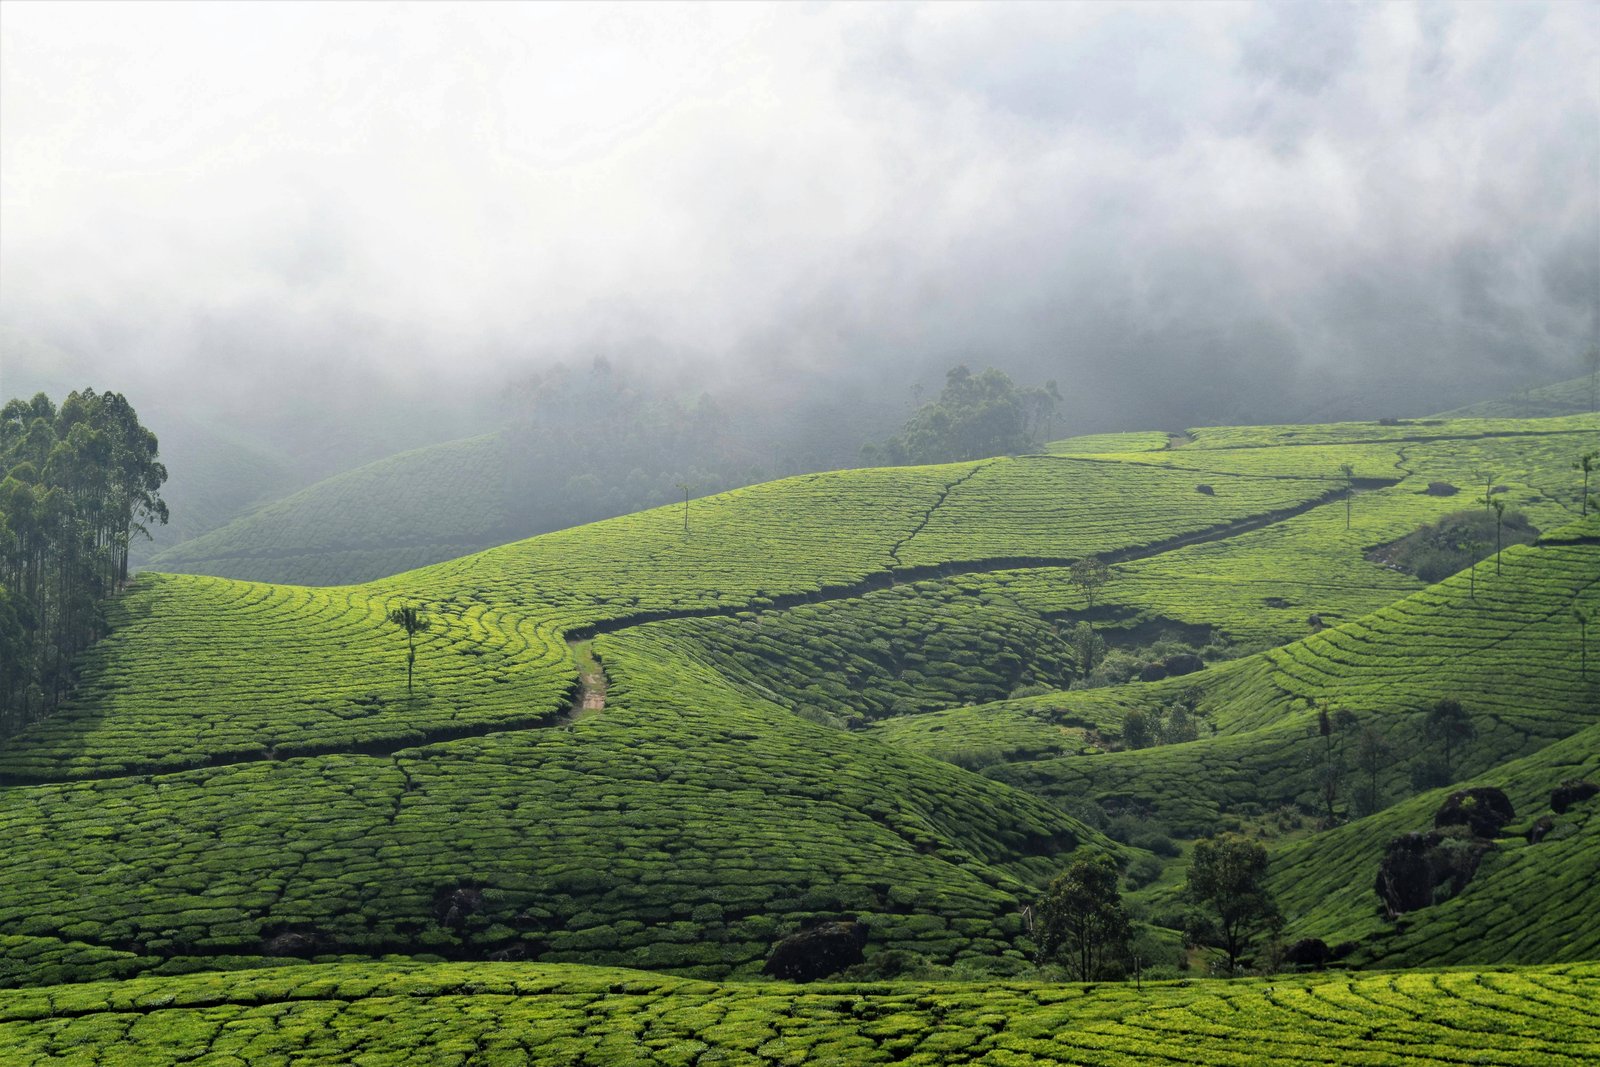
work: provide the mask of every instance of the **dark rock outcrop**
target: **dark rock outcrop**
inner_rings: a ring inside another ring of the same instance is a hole
[[[1514,808],[1502,790],[1492,787],[1475,787],[1451,793],[1436,813],[1434,823],[1436,828],[1460,825],[1467,826],[1475,837],[1494,838],[1503,826],[1515,817]]]
[[[1590,781],[1573,779],[1564,781],[1552,792],[1550,806],[1552,810],[1559,814],[1563,814],[1576,804],[1586,801],[1600,793],[1600,785]]]
[[[1424,833],[1408,833],[1391,841],[1380,864],[1374,887],[1391,918],[1429,906],[1437,901],[1457,895],[1468,885],[1475,874],[1483,854],[1493,847],[1492,842],[1470,836],[1457,826]]]
[[[1455,486],[1445,481],[1431,481],[1425,491],[1426,495],[1438,497],[1449,497],[1457,494],[1461,491]]]
[[[1139,676],[1140,680],[1146,682],[1158,681],[1167,677],[1169,672],[1160,662],[1152,662],[1145,665],[1141,670]]]
[[[796,933],[778,942],[773,948],[763,968],[764,973],[783,980],[806,982],[817,980],[862,962],[869,931],[867,925],[856,920],[824,922]]]

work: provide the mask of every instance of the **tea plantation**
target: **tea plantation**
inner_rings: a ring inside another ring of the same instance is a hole
[[[387,963],[282,968],[233,974],[144,979],[27,991],[0,1001],[0,1058],[16,1066],[119,1063],[462,1065],[786,1064],[1093,1065],[1296,1063],[1578,1065],[1600,1056],[1600,1027],[1591,1006],[1600,989],[1600,968],[1590,964],[1524,969],[1157,983],[1088,986],[1029,984],[718,984],[586,966],[443,964],[428,966]]]
[[[1600,515],[1581,520],[1574,457],[1600,444],[1600,417],[1568,416],[1111,434],[1054,443],[1044,455],[801,476],[545,535],[360,585],[314,588],[149,572],[109,606],[110,634],[89,650],[67,707],[0,745],[0,1062],[743,1063],[1076,1063],[1309,1061],[1563,1063],[1600,1055],[1600,1038],[1580,1004],[1597,990],[1595,804],[1556,814],[1537,844],[1523,837],[1564,780],[1600,777],[1600,626],[1581,631],[1575,613],[1600,614]],[[1030,905],[1081,849],[1111,853],[1148,923],[1167,923],[1192,838],[1238,829],[1267,842],[1287,935],[1340,943],[1343,968],[1540,965],[1534,969],[1206,981],[1204,952],[1176,959],[1195,979],[1083,987],[1040,980]],[[1518,811],[1463,892],[1391,921],[1371,887],[1387,841],[1430,825],[1447,783],[1503,788]],[[1384,565],[1373,551],[1454,510],[1483,507],[1486,488],[1544,532],[1434,586]],[[836,984],[797,987],[759,978],[772,945],[818,919],[862,920],[866,960]],[[1329,814],[1318,786],[1318,711],[1340,712],[1341,746],[1368,727],[1385,741],[1370,814],[1355,811],[1352,769]],[[1415,763],[1436,749],[1424,715],[1439,700],[1460,699],[1474,728],[1450,752],[1444,781],[1414,786]],[[1134,713],[1158,719],[1179,703],[1193,712],[1187,739],[1136,748],[1124,734]],[[1186,664],[1111,678],[1089,671],[1083,621],[1125,662]],[[428,613],[408,690],[405,636],[386,617],[403,605]],[[1069,565],[1091,557],[1110,566],[1092,607]]]

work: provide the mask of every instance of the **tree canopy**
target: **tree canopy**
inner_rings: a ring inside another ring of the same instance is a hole
[[[1236,971],[1240,960],[1259,934],[1275,929],[1281,922],[1280,912],[1265,884],[1269,854],[1261,843],[1230,834],[1196,842],[1192,854],[1184,895],[1202,909],[1201,921],[1190,933],[1197,940],[1214,944],[1226,953],[1230,976]]]
[[[1019,388],[1007,374],[993,367],[976,374],[963,364],[947,371],[946,383],[938,398],[921,406],[896,434],[880,445],[867,445],[862,454],[869,463],[888,465],[952,462],[1037,450],[1049,418],[1056,412],[1061,397],[1053,380],[1042,387]]]
[[[100,604],[128,577],[128,548],[133,537],[147,534],[146,523],[167,521],[168,511],[158,492],[168,474],[158,459],[158,438],[139,423],[133,408],[122,394],[86,389],[69,394],[58,407],[45,394],[11,401],[0,410],[0,665],[0,730],[14,728],[48,712],[59,701],[68,683],[72,658],[104,630]]]
[[[1078,858],[1060,875],[1051,882],[1039,906],[1039,926],[1037,938],[1042,958],[1060,960],[1079,981],[1093,980],[1112,954],[1125,950],[1132,927],[1122,905],[1116,865],[1109,855],[1099,853]]]

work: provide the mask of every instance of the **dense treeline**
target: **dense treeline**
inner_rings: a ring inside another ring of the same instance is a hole
[[[58,407],[42,392],[29,400],[13,400],[0,409],[0,733],[49,713],[65,692],[72,657],[99,636],[103,628],[102,602],[127,578],[129,543],[152,520],[165,524],[169,515],[158,491],[168,475],[158,459],[157,437],[139,423],[135,410],[121,394],[87,389],[69,394]]]
[[[870,465],[893,465],[939,463],[1027,452],[1039,448],[1061,399],[1054,381],[1042,387],[1019,388],[1007,374],[993,367],[974,375],[964,364],[947,371],[946,383],[938,398],[922,405],[896,434],[880,445],[869,444],[862,449],[863,460]]]

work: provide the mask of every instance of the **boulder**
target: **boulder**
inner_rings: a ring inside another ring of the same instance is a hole
[[[1203,660],[1199,656],[1192,653],[1179,653],[1168,657],[1161,662],[1168,675],[1174,677],[1194,673],[1204,668]]]
[[[1430,866],[1426,855],[1429,848],[1428,834],[1408,833],[1390,842],[1380,863],[1375,889],[1391,917],[1427,907],[1433,900],[1433,886]]]
[[[796,933],[778,942],[773,948],[763,968],[764,973],[783,980],[806,982],[817,980],[862,962],[869,931],[867,925],[857,920],[824,922]]]
[[[1600,786],[1593,782],[1585,780],[1570,779],[1562,782],[1559,787],[1552,792],[1550,806],[1557,814],[1562,814],[1575,804],[1584,802],[1600,793]]]
[[[1387,914],[1393,918],[1459,894],[1472,880],[1484,853],[1494,847],[1491,841],[1466,835],[1459,827],[1422,833],[1408,833],[1390,841],[1380,865],[1374,888],[1384,903]]]
[[[1158,681],[1167,677],[1169,672],[1163,664],[1158,662],[1152,662],[1145,665],[1141,670],[1139,676],[1140,680],[1146,682]]]
[[[1449,497],[1457,494],[1461,491],[1452,484],[1442,481],[1431,481],[1425,491],[1426,495],[1438,497]]]
[[[1436,813],[1434,823],[1436,828],[1458,825],[1467,826],[1475,837],[1492,838],[1498,834],[1501,828],[1515,817],[1514,809],[1504,792],[1495,787],[1475,787],[1451,793]]]

